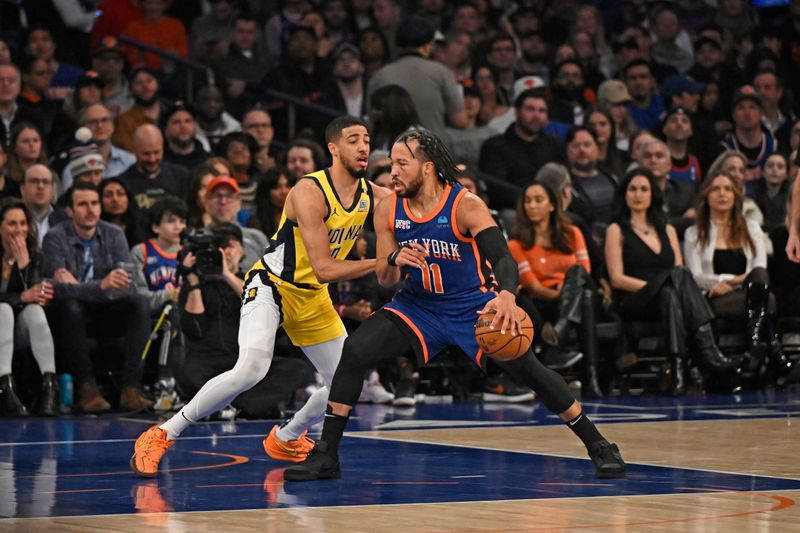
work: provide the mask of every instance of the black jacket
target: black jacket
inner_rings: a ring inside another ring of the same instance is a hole
[[[186,338],[186,353],[190,353],[194,357],[203,357],[212,358],[225,357],[235,359],[238,355],[238,335],[241,301],[240,297],[223,279],[209,278],[201,284],[202,297],[205,312],[201,314],[188,313],[185,308],[188,295],[188,285],[184,284],[179,297],[181,330]]]
[[[8,285],[5,292],[0,292],[0,303],[6,303],[12,306],[15,312],[20,311],[24,305],[21,300],[21,293],[41,281],[41,272],[43,257],[40,249],[34,249],[29,251],[30,259],[29,264],[24,268],[20,270],[15,263],[12,269]]]

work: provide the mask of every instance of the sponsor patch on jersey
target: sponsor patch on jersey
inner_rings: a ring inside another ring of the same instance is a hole
[[[400,219],[396,219],[395,222],[395,229],[407,230],[410,229],[411,224],[409,220]]]
[[[366,199],[361,199],[358,205],[358,211],[360,212],[367,211],[368,209],[368,200]]]
[[[446,224],[448,223],[448,219],[447,217],[442,215],[443,216],[439,216],[437,220],[437,224]]]

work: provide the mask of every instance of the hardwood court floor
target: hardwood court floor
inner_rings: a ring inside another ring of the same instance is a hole
[[[133,439],[153,421],[129,419],[0,421],[6,430],[0,437],[0,517],[0,531],[249,531],[368,532],[679,531],[726,532],[767,531],[800,532],[800,392],[690,398],[629,397],[584,404],[585,408],[609,439],[618,443],[630,467],[626,480],[596,480],[582,445],[539,404],[502,406],[465,402],[448,405],[418,405],[413,411],[381,406],[361,406],[342,445],[343,480],[291,484],[282,482],[282,464],[264,456],[260,441],[273,422],[210,423],[193,426],[168,454],[158,479],[142,481],[126,471]]]

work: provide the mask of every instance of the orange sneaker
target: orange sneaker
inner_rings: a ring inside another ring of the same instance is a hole
[[[309,438],[306,431],[297,439],[288,441],[284,441],[277,437],[277,432],[280,426],[276,424],[262,443],[266,454],[275,459],[296,462],[301,462],[305,460],[308,454],[314,447],[315,441]]]
[[[134,472],[143,477],[155,477],[158,471],[158,466],[161,459],[168,449],[174,444],[174,440],[168,440],[166,431],[159,428],[158,423],[140,435],[135,444],[134,449],[134,454],[131,459],[130,465]]]

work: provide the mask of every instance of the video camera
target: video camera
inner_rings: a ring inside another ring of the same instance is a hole
[[[181,264],[184,257],[190,253],[194,254],[196,261],[194,270],[199,277],[203,279],[209,276],[222,276],[223,258],[220,249],[226,245],[228,240],[228,235],[214,230],[213,228],[202,228],[195,233],[186,235],[183,241],[183,245],[179,259]]]

